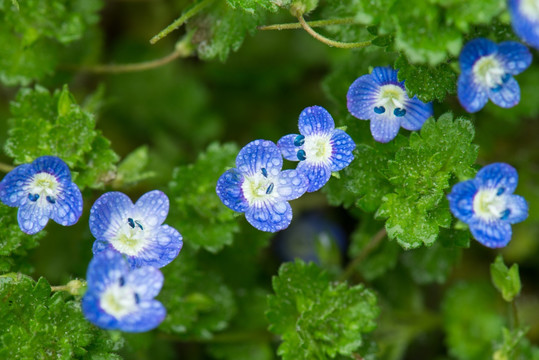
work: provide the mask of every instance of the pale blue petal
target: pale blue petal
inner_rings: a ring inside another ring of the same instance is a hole
[[[401,122],[400,118],[392,115],[386,116],[381,116],[375,119],[371,120],[370,125],[371,134],[375,140],[382,143],[386,143],[394,139],[397,135],[399,131]]]
[[[397,85],[404,89],[404,81],[400,82],[399,83],[397,75],[398,71],[390,67],[375,67],[371,74],[373,80],[380,86],[384,85],[391,84]]]
[[[431,102],[425,103],[418,99],[414,95],[414,98],[408,100],[405,105],[406,114],[401,118],[401,125],[404,129],[414,131],[420,130],[426,120],[433,115],[433,107]]]
[[[147,245],[136,254],[136,256],[128,256],[129,263],[134,268],[146,266],[150,266],[158,268],[164,267],[174,260],[178,255],[183,245],[182,236],[176,229],[165,224],[152,230],[152,238],[149,240]]]
[[[128,264],[124,257],[119,252],[111,250],[106,250],[94,255],[88,266],[86,278],[88,286],[87,293],[91,294],[92,293],[99,294],[105,290],[109,285],[118,283],[120,278],[126,274],[129,270]]]
[[[55,176],[57,180],[61,183],[67,183],[71,182],[71,174],[69,168],[65,162],[59,158],[54,156],[43,156],[38,158],[31,164],[34,169],[34,173],[45,172]]]
[[[498,248],[506,246],[511,239],[512,233],[511,225],[507,222],[499,220],[486,221],[479,218],[474,218],[474,221],[469,223],[470,230],[474,238],[482,244],[490,248]]]
[[[309,181],[306,176],[299,172],[295,170],[285,170],[280,173],[278,180],[278,186],[276,186],[276,190],[280,197],[284,200],[291,200],[296,199],[303,195],[306,191],[309,185]]]
[[[474,215],[473,204],[473,200],[478,190],[478,181],[474,179],[458,183],[454,185],[448,197],[450,209],[454,216],[467,224]]]
[[[26,185],[31,181],[32,177],[35,173],[31,164],[25,164],[18,166],[7,174],[0,183],[0,200],[5,204],[12,207],[24,205],[28,200],[28,194],[25,190]]]
[[[461,73],[458,80],[457,89],[458,98],[460,102],[463,107],[467,112],[472,113],[476,112],[480,110],[485,106],[488,101],[488,94],[486,89],[476,83],[472,73]]]
[[[507,210],[509,210],[509,214],[504,220],[512,224],[524,221],[528,216],[528,204],[525,199],[521,196],[517,195],[510,195],[507,199]]]
[[[100,304],[100,299],[99,295],[95,293],[88,290],[85,294],[82,299],[82,311],[86,319],[93,324],[101,328],[108,330],[113,330],[118,328],[118,320],[113,316],[107,313],[101,309]]]
[[[20,207],[19,206],[18,215],[18,222],[20,227],[22,231],[28,234],[34,234],[42,230],[47,224],[51,214],[51,205],[47,203],[39,206],[37,202],[28,202]]]
[[[328,111],[322,107],[318,106],[313,106],[304,109],[301,113],[299,117],[299,121],[298,126],[300,133],[305,136],[314,135],[326,135],[331,133],[335,127],[334,121]]]
[[[251,142],[241,149],[236,159],[236,167],[243,175],[252,176],[257,173],[260,173],[262,168],[265,168],[268,173],[275,176],[281,171],[283,161],[281,153],[277,145],[270,141],[258,139]]]
[[[165,220],[169,211],[169,200],[166,194],[158,190],[155,190],[148,192],[141,196],[134,205],[134,218],[143,219],[143,223],[152,227],[161,225]]]
[[[513,75],[519,74],[529,67],[532,61],[532,55],[528,48],[520,43],[512,41],[506,41],[498,44],[498,55],[497,57],[501,59],[504,65],[505,70],[509,73]]]
[[[150,300],[158,295],[162,287],[164,279],[163,275],[160,270],[153,267],[141,267],[130,272],[125,278],[125,284],[133,288],[141,300]]]
[[[471,72],[475,63],[479,58],[496,53],[498,49],[497,45],[492,41],[485,38],[478,38],[468,42],[462,49],[459,58],[460,67],[462,73],[466,73]]]
[[[128,196],[120,192],[108,192],[99,197],[92,206],[90,213],[89,225],[92,235],[98,239],[109,239],[115,236],[116,233],[125,222],[133,210],[133,206],[132,202]]]
[[[127,332],[145,332],[156,328],[164,319],[166,315],[166,310],[160,302],[156,300],[151,300],[149,301],[141,301],[139,305],[139,311],[130,314],[118,320],[117,329]]]
[[[79,219],[82,214],[83,206],[83,200],[81,192],[75,183],[70,183],[66,185],[55,199],[56,203],[51,205],[51,217],[55,222],[64,226],[69,226],[75,224]]]
[[[247,201],[243,194],[242,187],[244,180],[243,175],[236,169],[228,169],[219,179],[216,188],[216,192],[224,205],[237,212],[245,212],[249,206]]]
[[[286,160],[293,161],[298,161],[297,152],[298,150],[302,149],[302,146],[295,146],[294,141],[300,134],[290,134],[283,137],[279,140],[277,144],[280,150],[282,155]]]
[[[539,48],[539,21],[531,19],[520,8],[522,1],[520,0],[509,0],[508,5],[512,19],[511,23],[516,34],[523,40],[527,43],[535,47],[535,48]]]
[[[509,108],[513,107],[519,103],[520,99],[520,88],[516,80],[512,76],[503,84],[499,90],[489,89],[487,94],[493,103],[503,108]]]
[[[502,194],[511,194],[515,191],[518,181],[518,172],[511,166],[504,163],[494,163],[483,167],[477,174],[476,178],[479,182],[479,186],[494,189],[503,189]]]
[[[308,178],[309,182],[309,186],[306,192],[313,192],[318,190],[324,186],[328,181],[331,176],[331,171],[328,165],[324,164],[309,163],[308,161],[301,161],[297,167],[297,171],[304,174]]]
[[[356,118],[364,120],[369,120],[375,115],[374,108],[377,101],[380,87],[380,85],[373,80],[372,75],[364,75],[355,80],[350,87],[347,94],[347,107],[349,112]]]
[[[348,166],[354,158],[353,151],[355,149],[356,145],[352,139],[347,133],[340,129],[335,129],[333,134],[330,140],[333,150],[332,155],[330,159],[330,171],[339,171]]]
[[[284,229],[288,227],[292,219],[292,210],[289,203],[285,201],[270,202],[266,201],[257,204],[249,208],[246,212],[246,218],[249,223],[256,228],[262,231],[271,232],[276,232]]]

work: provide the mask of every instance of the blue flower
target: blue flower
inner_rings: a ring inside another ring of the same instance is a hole
[[[362,76],[355,80],[350,87],[347,94],[347,104],[349,112],[358,119],[370,120],[370,129],[375,141],[386,143],[395,138],[400,127],[409,130],[419,130],[427,119],[433,114],[432,104],[421,102],[415,95],[411,100],[407,95],[404,85],[404,81],[399,82],[397,78],[397,71],[389,67],[375,67],[371,74]]]
[[[448,197],[452,213],[460,220],[468,224],[474,238],[484,245],[491,248],[505,247],[510,240],[512,235],[511,224],[517,223],[526,219],[528,215],[528,205],[524,198],[513,194],[518,182],[518,175],[515,169],[506,163],[494,163],[484,167],[479,171],[474,179],[461,182],[455,185]]]
[[[300,161],[296,170],[304,174],[309,180],[308,192],[313,192],[318,190],[326,184],[330,177],[332,172],[341,170],[350,164],[354,157],[352,153],[356,146],[350,136],[342,130],[336,129],[331,115],[322,106],[313,106],[305,109],[301,112],[298,126],[301,134],[290,134],[283,137],[278,141],[278,145],[285,159],[293,161]]]
[[[539,48],[539,2],[532,0],[509,0],[508,5],[512,20],[512,25],[515,32],[522,40],[536,48]]]
[[[528,49],[520,43],[509,41],[498,44],[483,38],[478,38],[467,43],[462,50],[459,58],[461,71],[458,81],[458,86],[457,90],[460,103],[470,113],[476,112],[482,109],[490,98],[492,102],[501,107],[508,108],[515,106],[520,100],[520,88],[513,76],[522,72],[531,64],[532,56]]]
[[[82,310],[85,317],[92,323],[101,328],[112,330],[121,330],[127,332],[141,332],[148,331],[158,326],[165,319],[166,311],[162,304],[153,298],[159,293],[163,284],[163,275],[159,270],[153,267],[143,267],[135,269],[131,269],[128,263],[121,254],[111,250],[106,250],[94,256],[89,265],[87,272],[87,290],[82,299]]]
[[[169,264],[178,254],[183,246],[182,236],[177,230],[167,225],[162,225],[168,215],[169,207],[168,197],[161,191],[155,190],[142,195],[134,205],[128,196],[120,192],[109,192],[102,195],[93,205],[90,211],[90,231],[96,239],[93,246],[93,252],[96,254],[106,249],[112,249],[126,255],[132,267],[151,266],[159,268]]]
[[[22,231],[28,234],[34,234],[42,230],[50,219],[61,225],[67,226],[75,224],[82,214],[83,203],[81,193],[77,186],[72,181],[69,168],[60,158],[52,156],[43,156],[38,158],[31,163],[18,166],[6,175],[0,183],[0,200],[5,204],[12,207],[19,207],[18,214],[18,222]]]
[[[236,159],[236,167],[227,171],[219,178],[216,188],[217,195],[226,206],[235,211],[245,213],[247,221],[256,228],[263,231],[274,232],[284,229],[290,224],[292,217],[292,210],[288,201],[295,199],[304,194],[309,185],[308,179],[302,174],[295,170],[289,170],[281,171],[283,163],[282,155],[279,149],[273,142],[265,140],[254,140],[241,149]]]

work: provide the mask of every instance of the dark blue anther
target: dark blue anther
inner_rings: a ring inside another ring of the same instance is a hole
[[[140,302],[140,298],[138,294],[139,293],[135,293],[134,295],[136,304],[139,304]]]
[[[305,136],[301,135],[298,135],[294,140],[294,145],[297,146],[302,146],[304,144],[305,140]]]
[[[297,156],[300,161],[302,161],[306,159],[306,154],[304,150],[300,150],[297,152]]]
[[[506,83],[511,78],[511,74],[507,73],[503,75],[502,79],[501,79],[503,83]]]
[[[136,220],[134,221],[137,226],[142,230],[144,230],[142,225],[141,225],[140,221]]]
[[[505,188],[501,187],[499,188],[498,189],[496,195],[498,196],[502,195],[505,191]]]
[[[50,204],[55,204],[56,202],[56,200],[50,196],[47,196],[46,199]]]
[[[378,114],[381,114],[385,112],[385,108],[382,106],[378,107],[374,107],[374,112]]]
[[[268,187],[266,191],[266,194],[271,194],[274,188],[274,183],[271,183]]]
[[[125,279],[122,275],[119,279],[119,284],[120,286],[124,286],[125,284]]]
[[[510,209],[507,209],[503,211],[500,215],[501,215],[500,218],[502,220],[506,220],[509,216],[511,212]]]
[[[135,228],[135,224],[133,219],[132,218],[128,218],[128,223],[130,227]]]
[[[399,108],[395,108],[393,112],[395,116],[399,117],[403,117],[406,113],[406,110],[404,109]]]
[[[39,194],[33,194],[29,193],[28,196],[29,200],[34,202],[38,200],[39,198]]]
[[[491,87],[491,91],[497,93],[495,92],[499,92],[502,88],[502,85],[498,85],[496,86],[492,88]]]
[[[261,171],[263,176],[266,177],[268,176],[267,170],[264,168],[262,168]]]

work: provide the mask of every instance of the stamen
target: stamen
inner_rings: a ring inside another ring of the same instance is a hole
[[[406,110],[401,108],[395,108],[393,114],[394,112],[394,115],[398,117],[402,117],[406,114]]]
[[[134,221],[137,226],[142,230],[144,230],[142,225],[141,224],[139,220],[136,220]]]
[[[125,284],[125,279],[122,275],[119,279],[119,284],[120,286],[124,286]]]
[[[266,194],[271,194],[274,188],[274,183],[271,183],[268,187],[266,191]]]
[[[304,150],[300,150],[297,152],[297,156],[300,161],[302,161],[306,159],[306,154]]]
[[[263,176],[266,177],[268,176],[267,170],[264,168],[262,168],[261,171]]]
[[[128,218],[128,223],[131,228],[135,228],[135,224],[133,219],[132,218]]]
[[[503,75],[502,79],[501,79],[503,83],[506,83],[511,77],[512,76],[508,73],[507,73]]]
[[[385,108],[382,106],[378,106],[380,107],[374,107],[374,112],[378,114],[381,114],[385,112]]]
[[[40,194],[33,194],[29,193],[28,196],[29,200],[34,202],[38,200],[40,196],[38,195]]]
[[[502,195],[505,191],[505,188],[501,187],[497,190],[497,191],[496,195],[498,196]]]
[[[294,140],[294,145],[297,146],[302,146],[305,142],[305,136],[301,135],[298,135]]]
[[[140,298],[138,294],[139,293],[135,293],[134,295],[136,304],[139,304],[140,302]]]
[[[47,196],[46,199],[50,204],[55,204],[56,202],[56,200],[50,196]]]
[[[502,220],[506,220],[509,216],[511,212],[510,209],[507,209],[503,211],[500,215],[501,215],[500,218]]]

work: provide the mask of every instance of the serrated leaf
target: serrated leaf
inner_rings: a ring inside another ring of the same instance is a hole
[[[144,145],[136,149],[125,157],[120,163],[117,168],[117,172],[113,184],[114,187],[119,188],[119,187],[132,185],[138,182],[155,176],[154,172],[145,170],[148,164],[149,159],[148,146]]]
[[[502,255],[498,255],[495,260],[490,266],[491,279],[494,285],[502,295],[503,299],[508,302],[513,301],[514,297],[520,293],[521,287],[518,264],[513,264],[509,269],[504,263]]]

